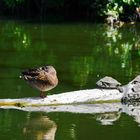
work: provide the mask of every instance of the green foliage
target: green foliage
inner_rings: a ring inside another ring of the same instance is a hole
[[[140,3],[140,1],[138,0],[122,0],[123,3],[130,5],[136,5]],[[115,0],[118,1],[119,3],[119,0]]]
[[[123,7],[121,6],[117,3],[108,3],[106,6],[106,10],[104,11],[105,15],[115,17],[113,18],[118,18],[120,13],[124,12],[123,11]]]
[[[129,18],[129,15],[130,13],[134,16],[136,8],[140,6],[140,0],[113,0],[107,4],[105,10],[102,12],[107,16],[111,16],[115,18],[119,18],[124,17],[124,16]]]

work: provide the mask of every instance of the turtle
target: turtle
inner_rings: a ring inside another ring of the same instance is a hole
[[[109,89],[119,89],[119,88],[121,85],[122,84],[115,79],[111,77],[107,76],[105,76],[105,77],[96,82],[96,86],[97,84],[98,88]]]

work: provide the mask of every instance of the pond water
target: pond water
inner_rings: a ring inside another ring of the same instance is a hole
[[[27,85],[23,80],[19,79],[20,72],[25,69],[35,67],[47,65],[53,65],[56,69],[58,74],[59,82],[58,86],[54,89],[48,92],[48,94],[54,94],[83,89],[90,89],[95,88],[96,81],[106,75],[112,76],[123,84],[127,83],[132,79],[139,74],[140,68],[140,25],[126,25],[119,29],[114,29],[102,24],[87,24],[83,23],[71,24],[41,24],[19,21],[0,21],[0,79],[0,92],[1,90],[0,98],[12,98],[35,97],[39,96],[39,92]],[[139,114],[134,112],[125,106],[121,112],[122,107],[109,112],[104,110],[93,113],[49,112],[40,111],[38,112],[33,112],[10,109],[0,109],[0,139],[5,140],[44,140],[42,139],[51,140],[91,140],[95,139],[122,140],[126,139],[129,140],[135,139],[136,140],[140,139],[139,130],[140,118]],[[107,106],[105,104],[103,108]]]

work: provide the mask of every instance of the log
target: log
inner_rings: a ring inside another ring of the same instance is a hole
[[[131,104],[137,101],[140,101],[140,75],[139,75],[131,81],[126,85],[124,85],[120,87],[117,89],[106,89],[100,88],[83,90],[67,92],[58,94],[51,95],[46,97],[47,98],[33,97],[14,99],[0,99],[0,106],[14,106],[18,107],[37,106],[49,106],[60,105],[79,104],[100,103],[111,102],[119,102],[121,101],[125,103],[129,103]]]
[[[9,106],[13,105],[22,107],[23,106],[42,106],[55,105],[72,104],[90,103],[94,103],[101,102],[99,103],[108,102],[116,102],[121,101],[122,96],[123,98],[123,93],[116,89],[91,89],[87,90],[82,90],[69,92],[57,94],[52,95],[48,96],[45,98],[35,97],[37,98],[28,97],[30,98],[9,99],[0,99],[0,106]]]

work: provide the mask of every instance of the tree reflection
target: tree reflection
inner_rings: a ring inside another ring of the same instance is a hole
[[[17,49],[18,50],[23,50],[24,48],[28,48],[31,44],[31,38],[29,34],[24,28],[22,25],[18,24],[17,23],[13,21],[13,22],[10,21],[6,23],[2,29],[2,39],[4,39],[0,41],[9,41],[13,44],[11,44],[11,47],[13,47]],[[1,43],[4,44],[4,43],[5,42]],[[12,42],[11,41],[12,39]]]
[[[140,56],[140,50],[139,39],[140,35],[138,26],[133,26],[127,25],[120,28],[119,29],[104,25],[65,25],[46,25],[28,24],[24,24],[20,22],[9,21],[7,22],[1,22],[0,34],[1,40],[0,39],[1,58],[0,62],[5,66],[13,66],[25,68],[34,66],[50,64],[52,65],[56,65],[62,79],[66,84],[65,80],[72,82],[69,85],[75,86],[79,88],[89,88],[93,87],[94,83],[101,77],[108,75],[113,77],[117,79],[121,82],[125,77],[132,77],[136,76],[139,72],[140,66],[139,62]]]
[[[89,75],[93,72],[93,68],[92,70],[93,66],[92,67],[93,63],[93,58],[91,57],[81,57],[77,58],[72,58],[75,59],[71,61],[70,69],[73,76],[73,81],[75,85],[79,85],[81,88],[86,85]]]

